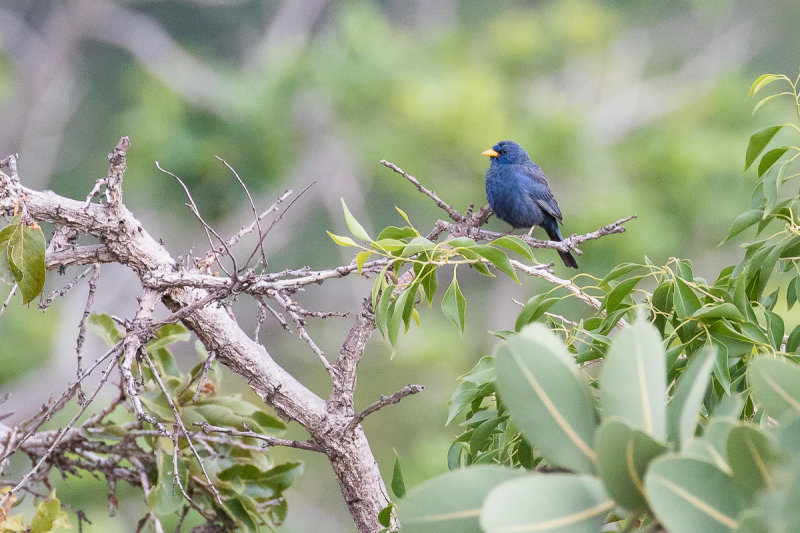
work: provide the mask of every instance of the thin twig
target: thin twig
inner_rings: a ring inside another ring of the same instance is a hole
[[[78,335],[76,343],[76,374],[81,375],[82,357],[82,350],[85,340],[86,327],[94,302],[97,282],[99,277],[99,267],[95,264],[92,268],[93,272],[88,284],[88,293],[85,306],[84,311],[79,324]],[[79,385],[77,391],[79,404],[85,403],[85,395],[80,381],[78,381]]]
[[[162,172],[172,177],[177,180],[184,190],[190,202],[189,206],[191,211],[200,222],[204,229],[212,252],[220,268],[229,276],[232,274],[224,267],[213,243],[212,234],[219,240],[225,250],[227,256],[232,262],[234,272],[238,272],[235,259],[227,245],[226,241],[203,219],[189,189],[183,181],[175,174],[162,168],[159,162],[155,161],[156,167]]]
[[[8,498],[26,484],[30,478],[34,476],[60,443],[63,437],[70,428],[72,428],[77,421],[84,413],[94,399],[105,384],[112,370],[117,361],[111,360],[102,375],[97,387],[87,402],[86,401],[65,427],[60,430],[45,454],[44,454],[29,472],[24,475],[17,485],[5,494],[0,500],[0,508],[5,503]]]
[[[18,283],[14,283],[10,290],[8,295],[6,299],[0,308],[0,316],[1,318],[5,311],[13,297],[18,287]]]
[[[317,183],[317,180],[313,181],[298,193],[279,215],[267,228],[257,244],[257,246],[249,256],[245,264],[249,264],[252,259],[259,248],[261,247],[264,240],[275,226],[283,217],[288,211],[311,187]]]
[[[321,446],[313,442],[304,442],[267,436],[251,431],[240,431],[229,428],[210,425],[206,422],[194,423],[194,425],[199,426],[203,433],[218,433],[225,434],[236,437],[252,438],[263,441],[266,445],[271,447],[276,446],[288,447],[310,451],[323,452],[324,450]]]
[[[156,381],[172,411],[175,418],[175,422],[180,426],[181,430],[186,438],[189,447],[197,460],[215,498],[221,506],[222,502],[221,496],[211,480],[207,472],[204,464],[193,443],[189,433],[185,426],[178,410],[172,398],[151,358],[145,349],[141,353],[142,357],[147,364],[153,374]]]
[[[98,265],[93,263],[92,265],[79,274],[72,280],[63,287],[52,292],[48,298],[39,304],[39,309],[43,311],[49,307],[55,299],[62,296],[68,292],[82,279],[97,269]]]
[[[447,212],[451,219],[457,222],[462,222],[466,221],[466,217],[457,210],[439,198],[437,194],[433,191],[428,189],[421,184],[418,179],[404,171],[404,170],[392,163],[381,159],[380,164],[388,168],[401,175],[409,181],[422,193],[430,198],[442,209]]]
[[[260,218],[254,202],[249,190],[234,168],[230,165],[222,158],[218,156],[214,156],[220,161],[231,171],[245,192],[248,198],[253,214],[254,220],[259,236],[259,243],[263,243],[263,235],[260,224]],[[267,263],[266,257],[262,245],[259,245],[263,266],[266,267]]]
[[[414,384],[410,384],[405,386],[390,396],[381,396],[379,400],[370,405],[366,408],[354,415],[352,420],[347,427],[347,432],[351,431],[363,421],[368,416],[384,407],[392,404],[396,404],[409,395],[417,394],[425,389],[422,385]]]

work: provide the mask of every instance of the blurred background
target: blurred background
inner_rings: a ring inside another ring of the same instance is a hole
[[[225,236],[249,221],[249,203],[234,177],[214,156],[223,157],[247,183],[259,207],[266,208],[288,187],[298,191],[313,183],[265,241],[271,270],[308,265],[319,269],[351,262],[351,251],[333,245],[324,230],[347,234],[339,198],[373,234],[386,225],[404,223],[393,207],[400,206],[423,233],[443,214],[406,181],[377,163],[383,158],[398,164],[458,209],[485,204],[483,177],[488,161],[479,154],[502,138],[519,141],[545,170],[565,217],[564,234],[583,233],[635,213],[626,233],[584,244],[580,271],[600,276],[618,262],[691,258],[697,274],[710,278],[741,255],[736,245],[718,247],[735,215],[747,209],[754,180],[742,171],[747,140],[753,129],[792,117],[787,102],[768,104],[754,117],[746,94],[755,76],[769,71],[794,77],[800,64],[797,1],[681,0],[670,2],[622,0],[507,1],[189,0],[166,2],[142,0],[0,0],[0,156],[18,152],[24,185],[83,199],[107,169],[106,155],[124,134],[131,138],[124,200],[154,236],[162,238],[174,256],[204,252],[208,245],[177,181],[157,170],[155,161],[187,182],[202,214]],[[512,329],[518,305],[544,287],[526,279],[522,285],[459,271],[467,302],[467,331],[463,336],[435,309],[422,311],[422,328],[412,327],[394,358],[377,333],[361,365],[358,396],[361,408],[408,383],[421,383],[427,390],[369,418],[364,426],[387,482],[397,450],[409,487],[446,469],[447,446],[459,432],[457,422],[445,427],[447,401],[461,376],[495,345],[489,330]],[[12,304],[0,321],[0,393],[12,393],[0,410],[13,413],[10,422],[29,416],[47,397],[59,395],[75,371],[76,328],[85,303],[86,285],[81,285],[45,313]],[[274,450],[275,457],[305,459],[306,473],[289,492],[287,532],[352,531],[350,518],[324,458],[292,450]],[[140,494],[120,486],[120,517],[107,518],[104,482],[90,478],[52,478],[61,499],[86,511],[93,524],[83,531],[127,532],[144,512]],[[260,338],[272,355],[320,394],[328,395],[326,375],[308,346],[267,321]],[[137,279],[122,268],[104,265],[94,310],[131,318],[136,309]],[[355,277],[310,288],[296,297],[305,308],[354,312],[372,283]],[[351,323],[348,318],[312,322],[308,330],[330,357],[334,357]],[[244,300],[236,304],[243,327],[253,327],[256,308]],[[230,374],[221,393],[250,391]],[[564,301],[550,311],[580,316],[581,307]],[[88,341],[83,356],[90,359],[105,350],[98,340]],[[541,251],[538,258],[555,262],[556,274],[569,275],[552,252]],[[72,279],[50,272],[46,293]],[[17,458],[11,473],[24,473],[30,464]],[[191,343],[185,343],[187,368],[193,363]],[[505,232],[506,225],[493,219],[490,228]],[[449,273],[441,272],[439,286],[449,283]],[[246,258],[254,242],[239,249]]]

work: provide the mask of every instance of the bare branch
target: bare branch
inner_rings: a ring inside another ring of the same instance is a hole
[[[417,394],[425,389],[422,385],[410,384],[405,386],[390,396],[381,396],[379,400],[368,406],[368,407],[354,415],[353,419],[348,426],[348,430],[350,431],[363,421],[366,417],[384,407],[393,404],[397,404],[404,398],[410,395]]]
[[[266,446],[270,447],[279,446],[318,452],[323,452],[324,450],[321,446],[313,442],[304,442],[267,436],[249,430],[245,431],[234,430],[230,428],[214,426],[204,422],[200,423],[193,424],[199,427],[203,433],[217,433],[224,434],[236,437],[253,438],[264,442]]]
[[[466,222],[466,217],[457,210],[439,198],[435,192],[426,188],[413,176],[409,174],[396,165],[385,160],[381,160],[379,163],[399,174],[409,181],[422,193],[430,198],[442,209],[447,212],[451,219],[457,222]]]

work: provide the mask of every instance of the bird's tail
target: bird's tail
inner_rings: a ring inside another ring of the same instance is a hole
[[[564,264],[568,267],[578,269],[578,264],[574,256],[570,252],[566,252],[558,251],[558,254],[561,258]],[[556,241],[563,241],[563,237],[557,225],[554,227],[545,227],[545,231],[550,239]]]

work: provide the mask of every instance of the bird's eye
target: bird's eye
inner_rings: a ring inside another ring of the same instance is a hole
[[[505,154],[509,151],[507,149],[503,149],[501,150],[500,151],[501,154]]]

